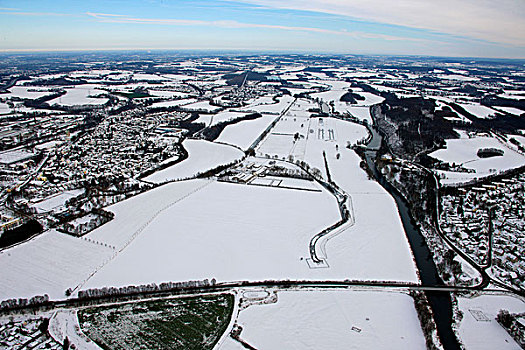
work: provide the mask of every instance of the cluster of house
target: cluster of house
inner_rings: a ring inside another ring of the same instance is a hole
[[[48,160],[41,170],[40,176],[29,182],[26,192],[29,196],[36,200],[52,195],[61,191],[61,187],[74,187],[83,182],[104,178],[108,179],[123,176],[129,178],[135,178],[156,164],[179,155],[179,149],[177,144],[180,138],[176,135],[168,135],[167,130],[156,130],[166,120],[161,116],[147,116],[134,112],[128,112],[125,114],[104,119],[93,131],[81,136],[76,142],[67,142],[51,151]]]
[[[492,274],[506,283],[525,288],[525,236],[525,173],[511,178],[503,179],[480,185],[467,188],[458,188],[456,194],[442,196],[441,203],[442,208],[440,220],[440,225],[442,229],[455,244],[481,265],[490,265]]]
[[[46,334],[41,331],[41,326],[44,321],[42,318],[35,318],[24,320],[14,321],[3,324],[0,325],[0,348],[9,349],[56,349],[54,350],[62,349],[62,345]]]

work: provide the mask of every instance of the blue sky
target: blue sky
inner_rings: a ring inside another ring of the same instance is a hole
[[[477,0],[395,0],[308,0],[237,0],[233,1],[145,0],[0,0],[0,51],[124,49],[192,49],[348,53],[491,57],[525,58],[525,0],[501,0],[497,1]]]

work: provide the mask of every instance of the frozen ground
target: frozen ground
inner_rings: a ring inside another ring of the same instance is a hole
[[[65,309],[56,311],[50,319],[49,327],[48,329],[50,334],[57,342],[62,343],[67,336],[72,344],[74,344],[76,349],[81,350],[100,350],[101,348],[87,337],[80,329],[76,310],[67,310]]]
[[[285,96],[280,97],[278,103],[274,103],[270,104],[266,103],[261,103],[257,100],[253,102],[253,103],[239,109],[239,111],[264,113],[279,114],[294,101],[293,97],[287,95],[283,95]]]
[[[37,211],[39,213],[47,212],[64,205],[66,201],[70,199],[78,196],[84,192],[84,189],[77,189],[73,190],[65,191],[63,192],[45,199],[32,205]]]
[[[315,93],[311,94],[311,97],[320,99],[327,103],[334,102],[336,110],[342,113],[350,107],[355,106],[369,106],[380,103],[385,100],[383,99],[385,98],[366,92],[359,88],[350,88],[350,84],[345,82],[337,81],[322,81],[322,82],[331,86],[331,90],[325,92]],[[343,95],[350,91],[363,97],[364,97],[364,100],[356,100],[356,104],[352,104],[345,102],[341,102],[340,100]]]
[[[353,116],[359,120],[363,121],[367,121],[371,126],[374,123],[370,114],[370,107],[361,107],[345,106],[345,111],[347,111]]]
[[[483,119],[492,117],[498,112],[490,108],[476,103],[477,104],[460,104],[462,103],[458,104],[463,108],[469,113],[477,117]]]
[[[98,242],[102,242],[120,249],[130,242],[135,234],[137,235],[166,208],[176,203],[207,185],[210,181],[202,180],[190,180],[166,185],[115,204],[106,208],[115,214],[115,218],[106,224],[86,235],[85,237]]]
[[[212,115],[208,114],[204,115],[200,115],[198,119],[194,123],[203,123],[207,126],[211,126],[223,122],[242,117],[247,115],[248,113],[243,112],[229,111],[223,111]]]
[[[355,224],[325,244],[329,268],[310,269],[305,259],[309,257],[308,244],[313,235],[338,220],[338,212],[334,198],[324,192],[307,192],[236,184],[212,183],[165,210],[153,220],[148,220],[149,213],[139,220],[150,222],[131,245],[91,279],[83,288],[115,284],[120,285],[217,277],[218,281],[281,279],[347,279],[418,281],[409,247],[393,199],[375,182],[369,179],[359,167],[360,160],[354,152],[346,148],[338,161],[335,156],[335,140],[319,140],[325,147],[334,178],[352,197]],[[163,192],[152,191],[126,201],[126,207],[133,208],[139,206],[153,212],[164,205],[154,198],[169,190],[167,186],[162,188]],[[342,140],[355,139],[366,135],[366,128],[348,122],[337,134]],[[89,234],[101,238],[113,234],[111,222]],[[312,153],[308,157],[322,163],[322,148],[312,142]],[[170,191],[176,186],[185,186],[185,182],[169,185]],[[140,223],[124,221],[132,227],[140,227]],[[345,122],[333,120],[336,124]]]
[[[163,107],[167,107],[180,106],[188,104],[190,104],[196,101],[196,99],[190,98],[191,99],[186,99],[174,100],[168,101],[156,102],[151,105],[152,108]]]
[[[149,91],[150,95],[155,96],[167,98],[175,98],[173,97],[180,98],[184,98],[188,96],[188,94],[184,92],[177,91],[163,90],[151,90],[151,89],[147,91]]]
[[[230,125],[225,128],[216,141],[237,146],[246,151],[257,138],[278,116],[265,114],[261,117],[256,119],[243,121],[236,124]]]
[[[195,192],[164,211],[148,224],[130,245],[91,279],[83,288],[114,285],[119,286],[154,282],[195,280],[214,277],[219,281],[284,279],[345,279],[347,266],[339,266],[336,270],[324,269],[311,270],[306,261],[309,256],[308,244],[311,237],[338,220],[339,214],[335,200],[327,191],[315,192],[236,184],[212,182],[199,191]],[[141,195],[130,199],[129,207],[147,207],[152,211],[163,205],[154,196],[165,196],[166,187],[174,188],[186,184],[174,183],[148,193],[153,200],[145,202]],[[100,237],[111,234],[110,223],[90,233]],[[130,218],[133,222],[127,224],[137,228],[143,219]]]
[[[216,106],[211,105],[209,101],[201,101],[199,102],[192,103],[190,104],[186,104],[180,107],[182,108],[182,109],[190,111],[196,110],[199,111],[203,111],[211,113],[217,111],[221,108]]]
[[[36,154],[25,149],[21,148],[16,148],[18,149],[14,149],[6,151],[0,152],[0,163],[3,164],[12,164],[35,157]]]
[[[8,114],[12,112],[11,108],[8,104],[4,103],[0,103],[0,114]]]
[[[524,114],[525,114],[525,110],[524,112],[523,110],[511,107],[502,107],[498,106],[493,108],[496,110],[499,110],[513,115],[520,116]]]
[[[143,179],[155,183],[160,183],[173,180],[190,178],[195,176],[200,173],[210,170],[219,166],[228,164],[240,159],[244,156],[244,153],[237,148],[227,145],[209,142],[204,140],[197,140],[187,139],[182,143],[188,152],[188,158],[181,162],[167,168],[159,171]]]
[[[466,348],[470,350],[483,349],[520,349],[519,346],[499,323],[495,319],[498,313],[502,308],[512,313],[521,313],[525,312],[525,303],[520,299],[508,296],[498,295],[482,295],[471,298],[458,297],[458,304],[460,309],[463,313],[463,318],[460,324],[459,333],[462,341]]]
[[[436,170],[436,172],[442,176],[441,183],[445,184],[466,182],[476,178],[481,178],[525,165],[525,156],[517,152],[505,143],[500,142],[497,138],[490,136],[479,136],[473,135],[470,137],[464,133],[460,133],[462,138],[446,140],[446,149],[441,149],[429,154],[432,157],[451,164],[462,165],[466,168],[475,170],[475,173],[446,171]],[[496,148],[504,151],[504,155],[488,158],[482,158],[478,157],[477,153],[480,148]]]
[[[368,136],[368,131],[364,126],[332,118],[298,118],[301,113],[297,112],[297,117],[284,116],[276,125],[273,132],[262,142],[256,153],[287,160],[291,155],[294,160],[304,160],[313,168],[319,169],[326,180],[327,176],[323,153],[325,152],[332,179],[352,198],[349,205],[355,221],[353,225],[345,225],[338,235],[325,239],[319,243],[319,249],[326,254],[330,269],[339,266],[346,266],[347,276],[358,279],[373,279],[417,281],[416,268],[406,236],[393,199],[376,181],[369,179],[365,172],[359,166],[361,160],[353,150],[347,148],[348,144],[352,145]],[[298,130],[301,135],[306,134],[299,125],[306,125],[307,136],[294,142],[293,130]]]
[[[93,85],[87,84],[85,85],[80,85],[70,88],[66,88],[67,93],[64,95],[48,102],[50,106],[51,105],[56,104],[68,106],[85,105],[100,105],[105,103],[109,100],[106,98],[94,98],[88,96],[93,96],[107,93],[103,90],[100,90],[98,85]]]
[[[0,252],[0,265],[2,269],[0,276],[0,300],[12,298],[21,298],[47,294],[53,299],[65,299],[64,291],[68,288],[73,287],[98,267],[102,262],[113,254],[113,250],[109,247],[54,231],[49,231],[38,236],[28,242]]]
[[[17,97],[25,99],[36,99],[53,93],[48,90],[50,89],[40,87],[28,86],[14,86],[9,89],[9,93],[0,95],[3,97],[11,98],[12,97]]]
[[[237,322],[243,329],[240,335],[241,339],[257,349],[404,349],[425,349],[425,341],[415,309],[413,299],[406,294],[390,292],[352,291],[277,291],[277,303],[253,305],[240,312]],[[218,349],[223,350],[240,349],[232,338]]]

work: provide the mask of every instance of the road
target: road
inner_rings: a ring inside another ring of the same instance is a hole
[[[109,303],[139,301],[145,299],[153,298],[170,297],[180,295],[196,295],[208,293],[229,292],[241,288],[272,288],[285,290],[290,289],[317,289],[321,290],[336,289],[382,291],[395,290],[405,291],[410,290],[428,291],[449,293],[452,292],[466,292],[479,291],[497,293],[506,292],[499,289],[486,289],[475,286],[471,287],[467,286],[462,287],[439,285],[424,285],[408,282],[359,281],[296,281],[283,280],[279,281],[242,281],[219,283],[207,286],[195,287],[178,288],[170,290],[161,290],[123,295],[113,295],[94,297],[87,299],[80,299],[74,298],[56,301],[51,301],[42,305],[27,306],[18,308],[11,309],[16,312],[25,311],[36,311],[42,309],[49,310],[57,308],[73,308],[92,307],[98,305]],[[2,310],[0,314],[6,314],[11,310]],[[525,297],[525,293],[521,293],[521,297]]]

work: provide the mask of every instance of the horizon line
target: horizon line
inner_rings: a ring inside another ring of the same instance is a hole
[[[135,52],[158,51],[169,51],[173,52],[182,51],[200,51],[215,52],[226,51],[232,53],[238,52],[240,53],[245,52],[276,54],[294,54],[327,55],[332,55],[339,56],[343,55],[350,56],[370,56],[393,57],[415,57],[438,58],[449,58],[503,60],[525,61],[525,57],[521,57],[469,56],[453,55],[447,56],[443,56],[423,54],[409,54],[361,53],[357,53],[334,51],[317,51],[301,50],[267,49],[239,48],[192,48],[186,47],[184,48],[79,48],[41,49],[37,48],[33,49],[0,49],[0,54],[20,54],[43,53],[70,53],[93,52],[120,52],[124,51]]]

